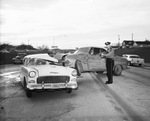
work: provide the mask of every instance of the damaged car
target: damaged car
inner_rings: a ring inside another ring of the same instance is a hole
[[[105,71],[106,71],[106,58],[105,58],[101,55],[108,53],[105,48],[99,47],[95,47],[91,46],[93,47],[82,47],[80,48],[72,54],[62,54],[58,53],[59,55],[56,54],[54,57],[57,58],[58,56],[60,60],[61,56],[64,63],[63,65],[71,67],[76,69],[77,71],[77,75],[80,76],[82,72],[94,72],[101,73]],[[126,69],[127,69],[128,64],[127,59],[124,58],[116,55],[115,54],[114,59],[113,57],[115,64],[114,62],[113,74],[117,76],[120,76],[123,70]]]
[[[25,90],[27,98],[32,96],[32,92],[38,90],[45,90],[51,91],[58,90],[64,90],[68,93],[71,93],[73,89],[74,90],[78,89],[78,86],[76,78],[77,76],[77,70],[69,67],[65,67],[58,63],[58,60],[52,57],[51,57],[47,54],[35,54],[31,55],[28,55],[24,57],[23,61],[23,65],[20,70],[20,74],[21,82]]]

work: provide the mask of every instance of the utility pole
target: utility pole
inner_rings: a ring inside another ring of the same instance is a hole
[[[53,46],[55,46],[55,36],[53,36]]]
[[[120,35],[118,35],[118,45],[120,48]]]
[[[133,40],[133,32],[132,34],[132,42]]]
[[[28,40],[28,46],[29,44],[29,38]]]

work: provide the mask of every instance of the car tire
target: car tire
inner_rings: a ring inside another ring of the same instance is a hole
[[[23,83],[23,88],[25,89],[26,84],[25,77]]]
[[[123,69],[122,69],[121,65],[116,65],[115,67],[114,65],[113,74],[116,76],[120,76],[122,72]]]
[[[139,67],[143,66],[141,65],[143,64],[139,64]]]
[[[77,76],[81,76],[81,70],[80,63],[81,62],[77,61],[75,63],[75,68],[77,71]]]
[[[66,89],[66,93],[71,93],[72,91],[72,89],[68,88],[70,89]]]
[[[96,71],[97,74],[100,74],[104,72],[105,71]]]
[[[26,95],[28,98],[32,97],[32,91],[27,88],[27,85],[25,79],[24,81],[24,86],[26,94]]]
[[[28,98],[32,97],[32,91],[28,89],[26,91],[26,95]]]

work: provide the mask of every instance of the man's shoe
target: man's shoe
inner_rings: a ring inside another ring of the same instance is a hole
[[[108,81],[107,80],[105,84],[112,84],[112,82]]]

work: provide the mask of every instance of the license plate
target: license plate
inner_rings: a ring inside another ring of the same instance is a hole
[[[48,85],[44,85],[44,87],[56,88],[60,88],[65,87],[65,84],[46,84]]]

